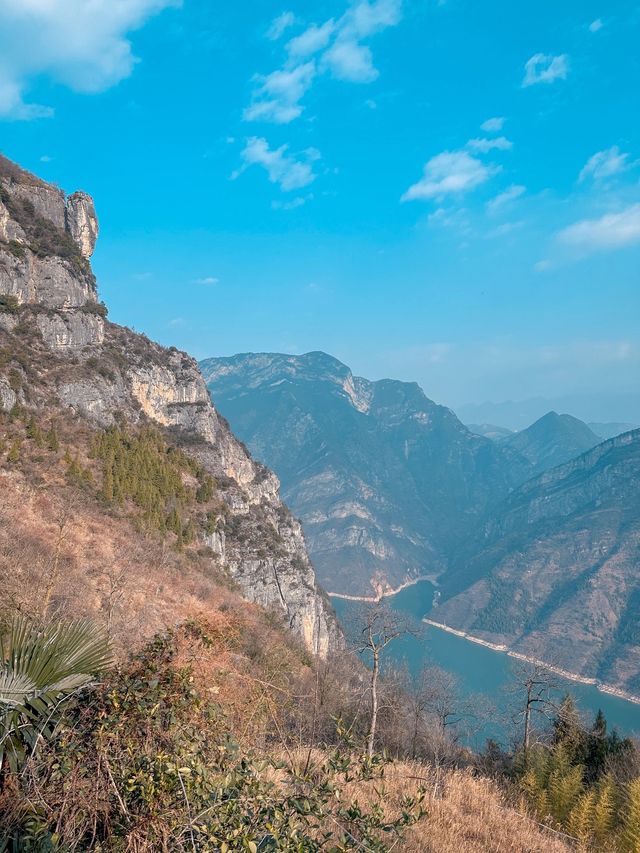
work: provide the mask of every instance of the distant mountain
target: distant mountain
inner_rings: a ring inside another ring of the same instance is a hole
[[[467,428],[473,433],[479,435],[495,440],[500,440],[512,435],[514,431],[510,429],[492,424],[466,424]]]
[[[640,429],[604,442],[576,459],[525,483],[502,502],[461,548],[442,584],[443,603],[432,612],[434,619],[486,639],[512,647],[565,668],[640,693]]]
[[[530,475],[531,465],[516,453],[469,431],[452,411],[429,400],[417,384],[390,380],[372,382],[352,375],[348,367],[327,354],[316,352],[300,356],[276,354],[248,354],[204,360],[200,365],[215,403],[257,459],[271,467],[280,476],[284,499],[301,520],[319,579],[328,591],[355,594],[371,594],[371,580],[382,586],[396,587],[409,578],[442,572],[462,535],[494,504]]]
[[[603,423],[593,422],[588,424],[589,428],[602,440],[606,440],[615,437],[624,433],[638,428],[640,424],[627,423],[621,422]]]
[[[456,413],[463,423],[482,424],[497,424],[513,430],[522,430],[551,410],[569,412],[586,423],[595,422],[602,423],[616,421],[640,424],[640,393],[613,393],[574,394],[551,398],[536,397],[519,401],[489,402],[459,405],[455,407]]]
[[[576,457],[600,443],[601,439],[584,423],[571,415],[549,412],[527,428],[503,439],[503,444],[527,459],[532,467],[532,475],[536,475]]]

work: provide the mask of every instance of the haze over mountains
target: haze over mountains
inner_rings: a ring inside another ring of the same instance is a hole
[[[443,580],[443,604],[434,610],[432,618],[564,667],[620,686],[636,693],[640,692],[640,635],[638,627],[640,612],[640,429],[606,441],[575,459],[526,482],[503,501],[494,514],[470,536],[451,563],[448,575]]]
[[[200,366],[217,406],[255,456],[279,474],[285,500],[302,521],[319,580],[330,592],[364,596],[422,576],[438,577],[442,600],[433,618],[549,659],[559,658],[554,649],[567,638],[560,662],[565,668],[635,690],[640,661],[630,626],[638,615],[640,572],[638,548],[640,429],[603,443],[594,430],[572,415],[549,412],[519,433],[484,425],[485,435],[478,435],[463,425],[452,411],[429,400],[418,385],[389,379],[373,382],[354,376],[346,365],[322,352],[297,356],[261,353],[203,360]]]
[[[588,393],[549,398],[537,397],[517,401],[491,402],[464,404],[455,407],[456,413],[465,424],[494,424],[514,431],[524,429],[550,411],[567,412],[589,424],[596,433],[604,438],[608,438],[634,427],[640,426],[640,393]],[[593,428],[598,425],[603,431]]]
[[[307,540],[321,582],[329,591],[362,595],[372,594],[371,578],[384,586],[395,587],[410,578],[441,573],[462,530],[475,523],[490,506],[527,477],[531,466],[523,457],[486,439],[472,434],[450,410],[429,400],[417,384],[388,380],[373,382],[353,376],[347,366],[322,352],[297,356],[274,354],[251,354],[201,361],[201,369],[217,405],[255,456],[278,472],[285,500],[304,523]]]

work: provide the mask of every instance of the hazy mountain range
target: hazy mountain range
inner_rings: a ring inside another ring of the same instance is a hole
[[[204,360],[200,366],[217,407],[257,458],[279,474],[284,499],[301,520],[319,580],[328,591],[370,596],[373,587],[390,589],[419,576],[438,577],[442,598],[433,618],[556,661],[564,667],[635,689],[640,660],[632,625],[640,612],[639,493],[640,430],[604,442],[592,428],[572,415],[549,412],[518,433],[484,424],[482,436],[465,427],[452,411],[431,401],[418,385],[389,379],[373,382],[354,376],[346,365],[320,351],[300,356],[262,353]]]
[[[575,394],[551,398],[536,397],[518,401],[490,402],[467,404],[455,406],[456,413],[465,424],[494,424],[514,431],[523,429],[550,411],[567,412],[591,425],[596,424],[615,429],[617,425],[631,427],[640,425],[640,393],[596,393],[592,394]],[[615,433],[626,431],[622,429]]]

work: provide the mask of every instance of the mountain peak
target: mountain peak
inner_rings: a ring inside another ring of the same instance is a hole
[[[536,474],[564,463],[597,445],[601,440],[584,422],[568,414],[561,414],[551,410],[525,429],[503,439],[503,445],[509,447],[524,456],[533,466],[533,473]]]

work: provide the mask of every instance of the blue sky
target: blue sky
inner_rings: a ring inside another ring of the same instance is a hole
[[[368,0],[293,3],[252,0],[251,4],[159,0],[7,0],[0,8],[0,149],[23,165],[70,191],[83,187],[95,197],[102,229],[94,264],[112,318],[201,357],[259,350],[331,352],[364,376],[417,379],[434,399],[454,406],[466,402],[638,391],[640,364],[640,3],[621,0],[512,1],[496,0]]]

